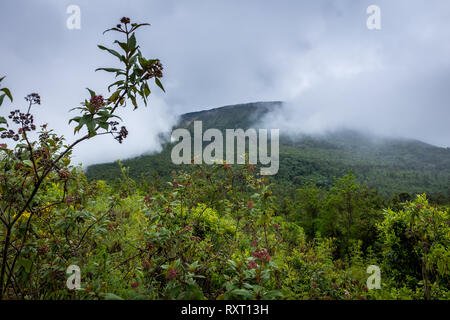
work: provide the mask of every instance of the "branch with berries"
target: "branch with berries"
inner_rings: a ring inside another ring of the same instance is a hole
[[[141,24],[131,23],[129,18],[124,17],[116,27],[107,30],[117,32],[124,36],[124,41],[115,40],[114,44],[118,46],[118,51],[99,45],[99,49],[106,51],[119,59],[122,67],[116,68],[100,68],[96,70],[115,73],[116,81],[107,87],[109,98],[88,89],[90,97],[82,102],[80,106],[71,110],[79,110],[80,115],[70,119],[69,124],[75,122],[74,134],[79,133],[83,128],[87,128],[87,133],[68,145],[64,145],[64,140],[62,136],[57,136],[52,130],[48,130],[46,124],[40,126],[41,130],[36,141],[30,139],[29,133],[37,130],[31,110],[33,106],[41,104],[41,99],[38,93],[31,93],[25,99],[28,104],[26,113],[18,109],[11,112],[8,117],[11,124],[17,129],[12,128],[5,117],[0,116],[0,139],[13,139],[13,147],[9,148],[6,143],[0,143],[0,159],[2,163],[0,170],[0,181],[2,189],[0,196],[0,220],[5,229],[5,238],[2,244],[2,259],[0,273],[0,300],[3,295],[8,284],[12,278],[16,256],[12,265],[8,266],[8,256],[12,243],[11,237],[14,226],[25,212],[30,212],[30,220],[36,208],[40,206],[37,195],[40,190],[51,181],[62,181],[65,185],[70,178],[69,164],[72,151],[76,145],[95,136],[109,134],[120,143],[129,135],[126,126],[119,126],[120,117],[114,114],[118,107],[126,107],[129,100],[133,106],[133,110],[138,109],[138,98],[146,107],[150,93],[149,81],[153,78],[156,85],[164,91],[164,87],[159,79],[163,77],[163,67],[158,59],[145,59],[137,42],[135,32],[141,27],[150,25],[145,23]],[[0,86],[0,107],[7,97],[13,103],[13,98],[9,89]],[[29,231],[29,224],[26,225],[25,236]],[[0,78],[0,84],[5,78]]]

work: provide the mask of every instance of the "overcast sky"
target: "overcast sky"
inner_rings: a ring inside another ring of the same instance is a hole
[[[154,89],[149,107],[123,115],[130,134],[122,146],[110,137],[95,138],[76,151],[76,160],[87,164],[125,158],[158,149],[157,133],[169,129],[174,122],[176,114],[238,103],[269,100],[287,101],[285,112],[271,116],[267,126],[305,132],[316,132],[343,127],[368,130],[380,134],[415,138],[440,146],[450,146],[450,0],[423,1],[401,0],[376,1],[332,0],[326,1],[202,0],[130,0],[126,1],[102,0],[16,0],[0,2],[0,75],[7,75],[4,85],[13,90],[16,106],[28,92],[40,92],[42,100],[36,119],[47,123],[71,141],[75,138],[66,121],[75,115],[67,112],[87,96],[86,86],[105,94],[106,84],[113,80],[110,74],[93,71],[98,67],[115,66],[115,60],[96,48],[97,43],[110,46],[113,34],[102,35],[103,30],[116,24],[123,15],[137,22],[149,22],[153,26],[139,30],[137,37],[145,57],[160,58],[165,67],[164,83],[167,93]],[[67,7],[73,3],[81,8],[81,30],[70,30],[66,27]],[[368,30],[366,9],[371,3],[381,7],[381,30]]]

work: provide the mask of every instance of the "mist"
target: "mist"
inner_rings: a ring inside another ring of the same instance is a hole
[[[426,1],[376,1],[381,9],[381,30],[370,30],[366,27],[367,7],[374,3],[370,1],[278,1],[181,1],[170,0],[96,1],[32,1],[18,0],[13,2],[1,1],[0,6],[0,75],[8,76],[2,84],[12,89],[15,100],[12,106],[1,107],[0,114],[7,114],[11,108],[20,107],[26,93],[35,92],[41,93],[42,103],[36,111],[36,122],[46,122],[69,141],[77,139],[67,121],[76,114],[67,112],[88,97],[86,86],[106,96],[106,86],[115,79],[109,74],[93,71],[99,67],[115,67],[117,62],[95,46],[101,44],[111,47],[114,39],[111,34],[101,35],[104,30],[116,24],[124,15],[138,22],[149,22],[152,26],[137,33],[137,38],[147,58],[160,58],[165,68],[163,82],[166,94],[152,86],[149,107],[121,113],[130,135],[121,145],[110,137],[97,137],[76,149],[73,160],[85,165],[126,158],[160,150],[159,134],[170,130],[179,114],[226,105],[267,100],[286,101],[284,109],[266,117],[265,124],[268,128],[279,128],[290,132],[318,133],[341,128],[351,128],[383,135],[412,138],[441,146],[450,146],[449,108],[450,46],[450,2],[443,0],[430,3]],[[67,7],[72,4],[79,5],[81,12],[81,30],[67,30]]]
[[[417,139],[429,143],[444,147],[449,145],[448,119],[450,119],[450,113],[447,107],[447,102],[450,97],[450,93],[445,87],[448,82],[448,70],[429,71],[417,72],[417,78],[411,78],[405,73],[400,70],[394,75],[384,70],[333,82],[323,83],[305,91],[294,98],[285,102],[281,109],[267,113],[258,126],[269,128],[280,128],[283,134],[291,135],[306,134],[317,135],[345,129],[350,129],[382,137]],[[439,113],[428,112],[433,108],[443,110]],[[396,94],[399,90],[409,94]],[[442,80],[434,82],[437,76]]]

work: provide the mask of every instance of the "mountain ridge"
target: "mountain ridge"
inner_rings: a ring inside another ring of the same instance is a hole
[[[387,196],[400,192],[419,193],[423,192],[450,195],[450,149],[436,146],[415,139],[395,138],[380,138],[354,130],[346,129],[317,136],[310,135],[292,136],[284,135],[280,127],[280,170],[273,180],[294,189],[310,181],[326,187],[332,185],[334,178],[353,171],[359,180]],[[203,131],[209,128],[226,129],[247,129],[256,125],[269,112],[282,107],[282,101],[266,101],[232,105],[187,113],[180,116],[176,127],[183,127],[192,130],[193,121],[200,119],[203,123]],[[130,169],[130,177],[137,179],[143,177],[148,180],[156,174],[164,178],[169,178],[171,170],[186,169],[187,165],[177,166],[172,164],[170,157],[171,144],[165,139],[162,152],[124,160],[123,164]],[[89,179],[113,180],[121,174],[117,163],[90,165],[85,172]]]

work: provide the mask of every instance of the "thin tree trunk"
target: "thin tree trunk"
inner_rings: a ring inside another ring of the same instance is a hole
[[[3,294],[6,288],[4,286],[6,269],[7,259],[7,253],[9,248],[10,242],[11,228],[12,227],[8,226],[6,235],[5,242],[3,249],[3,253],[1,270],[0,277],[0,300],[4,299],[3,298]]]
[[[428,275],[428,271],[427,271],[425,266],[425,262],[423,262],[422,265],[422,275],[424,284],[425,298],[426,300],[430,300],[431,298],[429,283]]]

